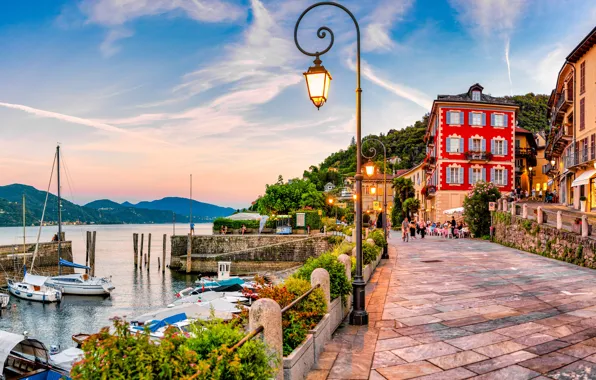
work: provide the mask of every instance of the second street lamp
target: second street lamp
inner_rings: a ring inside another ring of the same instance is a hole
[[[309,52],[303,49],[298,41],[298,30],[300,22],[309,11],[317,7],[325,5],[336,7],[342,10],[349,15],[353,22],[356,30],[356,137],[356,169],[355,178],[356,192],[355,207],[356,251],[356,267],[353,283],[353,309],[350,314],[349,321],[351,325],[368,325],[368,314],[365,309],[365,288],[366,284],[363,278],[362,241],[362,183],[363,177],[362,173],[361,140],[361,68],[360,45],[360,28],[355,16],[344,6],[336,2],[324,1],[308,6],[297,20],[294,31],[294,41],[299,51],[308,56],[315,57],[315,65],[312,69],[316,68],[321,63],[319,58],[330,50],[334,42],[334,35],[331,29],[325,26],[318,28],[316,35],[322,40],[329,35],[329,45],[321,51]],[[326,75],[320,76],[318,80],[313,77],[312,82],[308,82],[310,73],[305,74],[309,92],[309,96],[318,109],[328,100],[327,98],[331,76],[325,71]],[[319,74],[323,71],[318,68],[311,74]],[[317,87],[317,93],[310,89],[311,84]]]
[[[377,143],[382,146],[383,150],[383,174],[384,172],[383,181],[383,206],[381,216],[382,214],[382,224],[384,235],[385,240],[387,243],[387,235],[388,231],[387,224],[387,218],[389,215],[387,204],[387,170],[386,166],[387,160],[387,151],[385,146],[383,142],[378,139],[373,137],[369,137],[364,140],[365,142],[372,141]],[[366,166],[366,171],[368,176],[371,177],[374,173],[374,165],[371,159],[376,156],[377,152],[374,147],[369,148],[370,157],[362,153],[369,161]],[[388,243],[383,248],[382,259],[389,259],[388,250]],[[369,172],[369,165],[371,166],[371,170]]]

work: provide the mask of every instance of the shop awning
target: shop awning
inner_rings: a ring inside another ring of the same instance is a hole
[[[588,170],[584,172],[579,176],[572,182],[572,187],[574,187],[588,184],[590,179],[595,175],[596,175],[596,169],[591,169],[593,170]]]

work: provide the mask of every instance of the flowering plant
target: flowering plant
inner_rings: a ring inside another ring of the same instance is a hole
[[[469,227],[471,232],[476,236],[489,235],[490,219],[489,202],[496,202],[501,196],[499,189],[492,182],[478,181],[465,198],[464,203],[464,218]]]

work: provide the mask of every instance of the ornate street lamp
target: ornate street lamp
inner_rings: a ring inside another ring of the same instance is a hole
[[[383,181],[383,201],[382,218],[382,222],[384,233],[385,240],[387,241],[387,219],[388,215],[387,200],[387,188],[386,171],[387,153],[386,148],[382,141],[378,139],[373,137],[369,137],[362,142],[369,141],[373,141],[381,145],[383,148],[384,159],[383,164],[383,170],[384,174]],[[371,164],[373,171],[369,176],[371,176],[374,172],[374,165],[371,160],[376,156],[377,152],[373,146],[368,149],[370,156],[365,155],[363,150],[362,155],[369,160],[366,167],[368,175],[368,165]],[[389,259],[388,250],[387,244],[383,249],[382,259]]]
[[[297,35],[300,22],[309,11],[319,6],[326,5],[337,7],[347,13],[354,23],[356,31],[356,125],[356,171],[355,176],[356,192],[355,196],[356,252],[356,269],[353,284],[353,309],[350,314],[349,320],[351,325],[368,325],[368,314],[365,309],[365,284],[362,274],[363,263],[362,256],[362,183],[363,178],[362,171],[361,142],[361,99],[360,40],[360,31],[358,23],[354,15],[344,6],[336,2],[324,1],[309,6],[299,17],[295,25],[294,36],[295,43],[299,51],[308,56],[315,57],[315,67],[320,66],[312,73],[320,75],[316,81],[314,76],[311,84],[309,80],[309,73],[305,74],[309,91],[309,96],[318,108],[326,102],[331,78],[320,64],[320,57],[330,50],[334,42],[334,35],[331,29],[325,26],[320,27],[317,31],[317,36],[321,39],[325,39],[329,33],[329,45],[323,50],[312,53],[305,50],[299,44]],[[313,91],[316,84],[318,92]]]
[[[330,82],[332,78],[329,73],[324,67],[320,65],[322,62],[317,55],[315,61],[314,59],[315,66],[311,66],[304,74],[306,81],[309,97],[318,110],[327,101],[328,97]]]
[[[375,168],[374,164],[370,159],[365,166],[365,171],[368,177],[370,177],[374,174],[375,170]]]

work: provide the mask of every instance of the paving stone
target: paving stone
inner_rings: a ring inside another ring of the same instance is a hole
[[[453,327],[457,327],[466,326],[478,323],[487,321],[487,319],[483,316],[478,315],[476,316],[446,321],[443,321],[442,324],[446,326]]]
[[[377,368],[393,366],[406,363],[406,361],[400,358],[396,355],[389,351],[381,351],[374,354],[373,360],[371,368],[375,369]]]
[[[590,328],[585,330],[584,330],[574,334],[564,337],[560,338],[560,340],[565,341],[572,344],[581,342],[596,337],[596,328]]]
[[[512,341],[506,341],[494,344],[473,349],[474,351],[486,356],[492,358],[510,353],[524,349],[526,346],[516,343]]]
[[[464,351],[453,354],[429,359],[427,360],[437,366],[445,370],[451,369],[462,366],[488,359],[486,356],[477,353],[473,351]]]
[[[428,324],[432,323],[441,322],[442,320],[433,316],[427,315],[421,315],[423,316],[419,316],[407,318],[397,318],[398,321],[406,325],[407,326],[415,326]]]
[[[475,377],[470,379],[477,380],[524,380],[533,379],[540,374],[531,370],[517,365],[513,365],[499,370]]]
[[[434,373],[434,374],[424,376],[416,378],[416,380],[456,380],[467,379],[475,375],[474,373],[464,368],[455,368],[446,371]]]
[[[326,380],[328,376],[329,372],[329,370],[318,370],[316,369],[309,372],[306,378],[306,380]]]
[[[551,378],[559,380],[560,379],[587,380],[596,379],[596,363],[588,362],[590,361],[579,360],[564,367],[550,372],[546,375]]]
[[[399,328],[395,330],[399,334],[404,336],[408,336],[418,334],[446,329],[449,328],[441,323],[430,323],[432,324],[420,325],[422,326],[407,327]]]
[[[546,355],[541,356],[522,362],[518,363],[519,365],[530,369],[540,373],[546,373],[569,364],[578,360],[578,358],[554,352]]]
[[[404,380],[431,374],[441,372],[441,369],[425,361],[421,362],[417,362],[394,366],[376,369],[376,371],[389,380]]]
[[[389,328],[381,328],[378,335],[377,339],[380,340],[391,338],[399,337],[401,335],[394,330],[395,329]]]
[[[584,358],[591,355],[596,353],[596,347],[591,346],[580,343],[558,350],[557,352],[568,355],[578,358]]]
[[[523,351],[518,351],[505,355],[473,364],[466,366],[466,368],[476,373],[481,374],[487,373],[502,368],[536,357],[536,355],[530,353],[522,350]]]
[[[500,334],[508,336],[512,338],[516,338],[535,333],[543,331],[547,329],[547,327],[533,322],[530,322],[519,325],[517,325],[501,329],[496,330],[493,332]]]
[[[412,335],[410,337],[422,343],[429,343],[451,339],[458,338],[464,336],[472,335],[472,333],[463,329],[455,328],[440,330],[437,331]]]
[[[327,370],[331,369],[336,358],[337,358],[338,352],[329,351],[325,351],[320,353],[320,355],[317,361],[313,367],[315,369]]]
[[[556,351],[562,348],[567,347],[570,345],[569,343],[557,340],[553,340],[545,343],[530,347],[529,347],[524,350],[537,355],[544,355],[554,351]]]
[[[536,334],[532,334],[519,338],[512,340],[516,343],[518,343],[527,346],[533,346],[548,342],[549,341],[554,340],[555,338],[549,335],[542,333],[534,333]]]
[[[438,342],[436,343],[426,344],[393,350],[392,352],[408,362],[422,361],[431,358],[452,354],[460,351],[458,348],[442,342]]]
[[[399,348],[407,347],[417,345],[421,343],[409,337],[402,336],[402,337],[393,338],[381,340],[377,341],[375,349],[375,352],[391,350]]]
[[[488,345],[504,341],[509,339],[505,336],[489,332],[485,333],[479,334],[448,340],[445,342],[464,350],[467,350]]]

